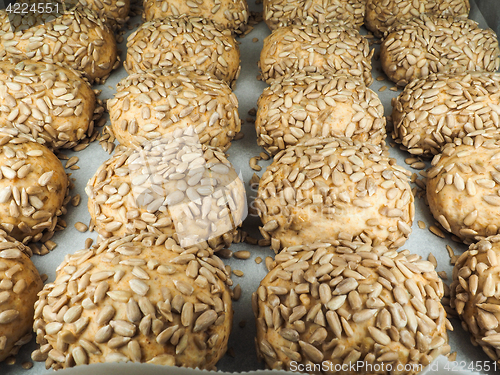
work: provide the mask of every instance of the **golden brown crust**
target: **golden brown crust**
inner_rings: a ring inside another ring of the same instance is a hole
[[[386,32],[390,30],[393,25],[400,21],[404,22],[412,18],[421,14],[434,14],[438,16],[463,16],[466,18],[470,10],[469,0],[376,0],[366,0],[365,22],[366,28],[374,33],[378,37],[383,37]]]
[[[5,129],[0,132],[3,144],[0,150],[0,170],[2,174],[0,181],[0,226],[10,235],[18,240],[26,243],[32,240],[37,241],[41,239],[43,232],[54,232],[59,217],[62,213],[61,209],[67,197],[69,186],[68,178],[60,161],[48,148],[35,142],[23,134],[12,136],[5,133],[18,132],[14,129]]]
[[[146,0],[144,3],[144,20],[149,21],[159,19],[163,19],[170,16],[181,16],[183,15],[195,17],[201,17],[212,21],[223,29],[228,29],[237,34],[244,33],[247,29],[246,25],[249,17],[249,12],[246,0],[204,0],[195,2],[193,1],[189,2],[182,0]]]
[[[256,345],[258,353],[273,370],[300,370],[301,372],[352,375],[361,373],[386,374],[390,363],[393,369],[406,364],[404,374],[415,374],[419,372],[440,354],[447,355],[450,350],[446,329],[451,327],[440,300],[444,293],[444,287],[432,264],[405,250],[399,253],[380,246],[376,248],[360,243],[339,246],[318,243],[308,246],[298,246],[286,249],[276,256],[273,267],[252,297],[257,329]],[[349,364],[365,365],[353,370]]]
[[[396,24],[381,44],[380,57],[382,67],[388,78],[400,86],[404,86],[414,79],[422,78],[432,73],[459,73],[467,71],[496,71],[500,65],[500,51],[496,34],[490,29],[481,29],[475,21],[458,17],[440,17],[423,14],[408,21]],[[447,34],[442,31],[453,29],[461,30],[456,33]],[[407,37],[413,35],[412,39]]]
[[[134,72],[138,73],[157,68],[182,68],[202,73],[207,72],[231,85],[238,78],[240,70],[240,53],[236,41],[229,30],[222,30],[211,21],[203,18],[170,16],[163,19],[144,23],[133,33],[128,37],[127,46],[127,56],[124,66],[129,74]]]
[[[0,245],[0,282],[2,286],[0,294],[0,362],[11,355],[15,355],[21,346],[31,340],[31,330],[33,322],[34,309],[34,305],[38,298],[37,293],[42,289],[43,284],[39,274],[32,262],[22,251],[23,249],[14,243],[7,240],[2,235]]]
[[[222,151],[226,151],[231,146],[231,141],[241,128],[241,122],[238,112],[238,100],[227,84],[208,73],[199,74],[191,71],[173,69],[171,70],[158,70],[132,74],[120,81],[117,86],[117,91],[114,98],[108,101],[108,108],[110,115],[113,132],[119,142],[125,146],[140,145],[153,140],[161,136],[169,136],[177,129],[193,126],[202,144],[218,148]]]
[[[267,83],[271,84],[273,80],[295,72],[317,73],[322,74],[326,72],[337,74],[345,74],[360,78],[369,86],[373,80],[371,73],[371,58],[374,50],[370,50],[369,43],[359,32],[336,21],[318,25],[293,25],[276,29],[270,35],[265,38],[260,57],[259,65],[263,78]]]
[[[271,239],[271,246],[276,252],[284,247],[321,242],[336,244],[340,241],[360,241],[395,248],[402,246],[410,234],[414,215],[413,196],[409,185],[406,171],[389,158],[386,147],[357,142],[349,139],[326,138],[311,140],[296,146],[290,146],[276,155],[273,162],[262,176],[255,205],[263,224],[261,231],[265,239]]]
[[[12,32],[7,11],[0,11],[0,59],[12,57],[19,60],[30,59],[50,63],[61,63],[83,73],[90,82],[103,82],[109,75],[112,70],[117,67],[117,49],[114,35],[103,21],[90,9],[79,6],[65,12],[52,21],[44,22],[33,27]],[[54,34],[55,37],[47,37],[49,33]]]
[[[5,61],[0,61],[0,107],[7,109],[0,112],[0,121],[4,127],[15,128],[20,131],[31,135],[38,142],[52,149],[65,148],[72,148],[85,138],[92,135],[94,127],[94,112],[97,107],[95,94],[87,82],[73,70],[56,65],[28,60],[24,60],[16,64]]]
[[[34,355],[37,360],[49,359],[46,364],[56,369],[91,363],[132,361],[174,365],[205,369],[213,369],[216,363],[226,350],[232,321],[232,306],[228,285],[232,284],[223,264],[210,248],[183,249],[176,244],[174,240],[147,235],[115,237],[68,256],[58,269],[55,281],[45,286],[36,305],[34,329],[38,332],[37,341],[40,345],[48,345],[51,350],[37,351]],[[57,319],[57,313],[51,311],[58,303],[62,320]],[[79,293],[79,297],[75,299],[73,293]]]

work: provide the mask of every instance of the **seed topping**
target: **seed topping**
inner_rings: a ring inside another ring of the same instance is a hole
[[[158,19],[163,19],[170,16],[190,15],[212,20],[221,29],[228,29],[232,31],[236,34],[245,34],[253,28],[247,24],[250,14],[247,3],[245,0],[217,0],[210,3],[211,5],[196,1],[179,2],[174,4],[159,0],[147,0],[144,4],[144,16],[147,22]]]
[[[327,72],[350,75],[364,80],[367,87],[374,81],[371,75],[371,60],[374,50],[370,50],[368,41],[356,30],[344,25],[338,21],[316,25],[292,25],[278,28],[264,40],[264,45],[261,53],[259,65],[264,80],[271,84],[273,80],[297,71],[303,71],[322,74]]]
[[[397,21],[389,31],[381,46],[380,57],[383,69],[389,78],[399,86],[404,86],[415,79],[425,77],[431,73],[459,73],[467,71],[479,71],[496,72],[500,66],[500,51],[497,38],[493,30],[479,28],[477,22],[466,18],[449,16],[439,17],[435,15],[422,14],[409,20],[402,19]],[[437,114],[446,108],[440,107]],[[432,107],[434,107],[434,103],[428,102]]]
[[[500,89],[500,74],[483,72],[466,72],[464,73],[442,73],[432,74],[425,78],[415,80],[408,84],[400,95],[392,101],[393,110],[392,117],[394,124],[394,131],[393,136],[397,143],[401,143],[412,155],[431,156],[438,154],[444,145],[453,142],[454,138],[462,138],[468,135],[472,137],[487,132],[489,128],[499,128],[500,102],[497,94]],[[474,110],[470,109],[471,105],[475,106]]]
[[[378,144],[385,138],[385,119],[382,105],[376,93],[366,87],[360,80],[347,75],[294,73],[280,80],[275,80],[273,84],[264,90],[258,101],[257,117],[255,122],[258,144],[266,149],[272,155],[287,147],[319,136],[324,137],[345,137],[360,141]]]
[[[36,26],[25,28],[25,24],[20,21],[9,22],[9,13],[5,11],[0,12],[0,24],[3,25],[0,31],[0,55],[1,59],[12,58],[15,62],[27,59],[42,60],[46,63],[57,64],[61,63],[83,73],[91,82],[102,83],[114,68],[118,67],[116,43],[111,31],[94,11],[81,5],[68,9],[62,14],[56,13],[55,18],[52,14],[41,12],[32,13]],[[60,106],[67,99],[60,99]],[[11,24],[15,28],[12,34]],[[59,9],[64,9],[61,3]]]
[[[279,152],[260,180],[258,194],[254,205],[264,225],[260,230],[265,238],[273,238],[272,247],[277,253],[282,247],[298,245],[305,238],[311,241],[327,240],[334,245],[361,241],[376,245],[381,244],[396,248],[402,245],[411,232],[411,224],[414,216],[413,197],[408,181],[408,173],[389,159],[385,146],[372,145],[344,138],[338,139],[312,139],[296,146],[291,146]],[[323,220],[328,223],[324,232],[316,226],[309,226],[309,220],[317,222]]]
[[[451,232],[467,244],[498,233],[498,228],[494,219],[500,201],[498,193],[497,170],[499,166],[494,156],[500,152],[500,144],[498,140],[498,129],[492,128],[478,133],[475,137],[466,136],[462,138],[458,138],[444,147],[442,153],[435,156],[428,172],[427,185],[427,198],[432,214],[445,230]],[[455,203],[450,206],[450,202]]]
[[[108,104],[113,132],[119,142],[129,147],[133,145],[141,145],[157,138],[161,135],[169,135],[177,129],[193,126],[202,143],[226,151],[235,135],[240,131],[241,123],[238,113],[238,100],[227,84],[208,73],[204,73],[182,70],[169,69],[158,70],[132,74],[118,82],[115,98],[111,99]],[[141,99],[145,96],[154,98],[154,105]]]
[[[171,236],[175,233],[182,246],[187,247],[207,241],[214,248],[221,249],[231,243],[237,232],[235,228],[241,224],[246,210],[246,201],[243,183],[220,150],[201,145],[193,126],[185,129],[178,128],[168,137],[159,138],[137,149],[128,149],[117,153],[100,167],[86,187],[86,192],[89,198],[88,206],[97,231],[103,236],[137,233],[148,233]],[[121,214],[116,216],[117,208]]]
[[[11,236],[25,243],[39,241],[45,238],[44,242],[50,238],[56,230],[62,229],[62,225],[58,226],[59,218],[65,211],[65,206],[69,201],[69,181],[60,161],[48,148],[34,141],[30,135],[22,133],[14,129],[4,128],[0,131],[0,136],[5,140],[0,148],[0,205],[2,209],[2,214],[0,218],[0,228]]]
[[[207,72],[231,85],[238,78],[240,70],[240,56],[238,46],[230,31],[221,29],[210,20],[196,17],[176,16],[170,16],[160,20],[155,20],[144,23],[133,33],[128,37],[127,46],[127,56],[124,66],[128,73],[137,73],[156,68],[175,68],[183,66],[186,70]],[[149,96],[143,95],[146,102],[152,100]]]
[[[177,354],[171,365],[185,363],[188,358],[184,354],[189,347],[189,355],[197,353],[198,362],[191,365],[212,370],[220,355],[220,347],[226,345],[232,314],[230,293],[228,287],[232,285],[229,273],[210,247],[181,248],[173,239],[144,233],[140,234],[105,239],[89,248],[68,255],[59,268],[55,282],[46,284],[35,307],[35,324],[38,342],[45,351],[52,352],[48,359],[40,355],[34,357],[40,360],[47,360],[47,365],[53,368],[71,367],[78,364],[109,360],[149,362],[155,360],[157,350],[171,350]],[[68,339],[63,346],[57,346],[63,331]],[[191,263],[179,263],[176,259],[189,256]],[[79,298],[69,298],[77,289]],[[65,311],[62,321],[56,311]],[[2,320],[12,319],[8,312],[5,318],[0,314]],[[160,267],[169,270],[168,274],[160,272]],[[145,279],[144,273],[152,276]]]
[[[444,293],[444,287],[432,264],[406,251],[397,252],[384,246],[373,247],[357,242],[347,246],[316,243],[312,246],[294,246],[285,249],[275,256],[275,265],[252,296],[257,329],[257,352],[271,369],[290,370],[293,361],[319,363],[327,358],[335,364],[371,361],[427,364],[440,354],[446,355],[450,350],[446,331],[450,324],[440,300]],[[412,296],[411,292],[418,292],[419,300]]]

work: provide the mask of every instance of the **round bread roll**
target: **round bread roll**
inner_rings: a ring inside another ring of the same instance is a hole
[[[358,79],[351,76],[342,75],[293,73],[282,80],[277,80],[269,87],[265,88],[258,101],[258,107],[256,121],[257,143],[273,155],[289,146],[317,137],[345,137],[364,142],[379,144],[386,137],[384,110],[383,106],[376,93],[366,87],[364,83]]]
[[[128,17],[130,10],[130,0],[79,0],[80,4],[91,9],[96,12],[99,17],[105,18],[109,26],[113,29],[118,29],[122,27],[128,19]]]
[[[231,243],[238,227],[246,216],[246,198],[244,184],[222,152],[201,145],[193,127],[178,129],[172,133],[171,138],[162,137],[144,146],[142,150],[129,149],[117,153],[99,168],[93,178],[89,180],[86,190],[88,197],[88,208],[97,232],[105,237],[144,232],[172,236],[184,247],[191,246],[208,240],[211,247],[218,250]]]
[[[473,138],[467,137],[462,140],[458,139],[457,144],[453,143],[448,144],[443,148],[443,152],[435,157],[432,162],[433,167],[428,171],[427,182],[427,198],[431,212],[436,220],[448,231],[454,234],[467,244],[475,242],[480,238],[500,233],[500,212],[498,208],[500,204],[500,165],[497,160],[500,156],[500,143],[498,130],[494,128],[495,132],[489,133],[485,132]],[[487,139],[490,135],[494,139]]]
[[[247,31],[247,24],[249,16],[248,6],[246,0],[205,0],[188,2],[181,0],[172,1],[162,0],[144,0],[144,20],[149,21],[159,19],[163,19],[170,16],[189,16],[198,17],[211,20],[222,29],[228,29],[237,34],[241,34]]]
[[[35,142],[32,138],[13,129],[1,128],[0,133],[0,168],[1,175],[0,184],[0,227],[17,240],[27,243],[32,240],[38,241],[45,237],[51,237],[56,227],[58,220],[58,216],[62,215],[68,194],[69,186],[68,178],[60,161],[48,148]],[[46,236],[41,232],[46,231]]]
[[[10,13],[0,9],[0,59],[7,57],[12,57],[19,60],[30,59],[47,63],[62,63],[82,73],[90,82],[102,83],[109,75],[112,69],[118,66],[116,41],[113,34],[103,21],[91,10],[80,5],[63,12],[63,4],[55,0],[53,6],[58,5],[59,13],[49,14],[37,12],[33,27],[26,28],[21,15],[17,14],[13,16],[12,22],[8,21]],[[38,5],[38,0],[22,0],[30,5]]]
[[[374,33],[378,37],[382,37],[398,21],[405,22],[410,19],[424,13],[429,14],[434,14],[438,16],[464,16],[466,19],[470,10],[469,0],[441,0],[437,1],[433,0],[366,0],[365,22],[366,28]]]
[[[241,128],[241,122],[238,112],[238,100],[227,84],[223,81],[217,79],[210,74],[181,70],[156,70],[143,73],[132,74],[120,81],[117,86],[115,97],[108,101],[108,106],[113,132],[120,143],[126,146],[139,145],[165,135],[169,135],[177,129],[182,129],[190,126],[194,127],[201,143],[218,148],[222,151],[226,151],[229,147],[233,138]]]
[[[9,356],[17,354],[21,346],[31,341],[32,335],[32,328],[34,312],[34,305],[38,298],[37,294],[43,288],[43,283],[39,274],[32,262],[24,252],[25,247],[18,242],[12,242],[7,238],[0,234],[0,283],[1,287],[0,298],[0,362],[4,360]]]
[[[212,249],[181,248],[173,240],[144,234],[108,239],[101,243],[67,256],[62,264],[58,267],[55,281],[45,285],[35,306],[34,330],[37,334],[37,342],[44,349],[34,352],[32,358],[39,361],[46,360],[46,366],[57,369],[102,362],[144,362],[167,365],[174,365],[212,370],[225,352],[232,321],[232,306],[230,292],[227,286],[231,284],[230,276],[221,260],[212,254]]]
[[[254,203],[263,225],[261,232],[265,239],[271,239],[271,247],[277,252],[284,247],[328,241],[330,244],[337,240],[359,241],[395,248],[402,246],[410,234],[414,213],[413,197],[407,176],[409,172],[395,164],[395,160],[388,157],[387,147],[358,142],[348,139],[324,138],[313,139],[279,152],[260,180],[257,198]]]
[[[500,65],[500,51],[496,35],[493,30],[479,28],[477,22],[459,17],[440,17],[423,14],[410,20],[396,24],[381,44],[380,57],[382,67],[388,78],[400,86],[404,86],[414,79],[422,78],[432,73],[460,73],[466,71],[497,71]]]
[[[167,17],[163,19],[144,23],[133,33],[128,37],[127,46],[127,55],[124,66],[128,73],[138,73],[157,68],[182,68],[198,72],[205,72],[213,74],[217,78],[225,81],[230,85],[238,78],[240,70],[240,52],[236,41],[229,30],[222,30],[211,21],[203,18],[185,17]]]
[[[354,28],[347,27],[338,22],[334,22],[317,25],[292,25],[274,30],[270,35],[265,38],[260,57],[259,65],[263,79],[270,85],[274,79],[296,72],[317,73],[321,74],[328,72],[351,75],[363,79],[368,87],[373,81],[371,73],[371,60],[374,50],[370,50],[368,41]]]
[[[252,297],[257,329],[256,341],[257,351],[271,369],[348,375],[365,374],[417,374],[439,355],[449,354],[447,330],[453,328],[440,301],[444,293],[444,287],[432,264],[407,250],[399,252],[391,251],[381,246],[373,248],[366,244],[332,247],[328,244],[317,243],[309,246],[299,246],[287,249],[276,256],[275,266],[262,281],[257,291]]]
[[[392,120],[394,124],[393,137],[397,143],[401,143],[411,154],[427,157],[438,154],[446,143],[452,142],[454,138],[462,138],[468,134],[492,127],[500,127],[500,74],[483,72],[466,72],[453,74],[443,73],[432,74],[425,78],[415,80],[408,84],[400,95],[392,100]]]
[[[47,145],[50,149],[71,148],[87,137],[92,136],[94,129],[94,112],[102,108],[97,106],[95,94],[87,82],[74,70],[48,63],[25,60],[15,64],[4,61],[0,61],[0,121],[3,127],[14,128],[24,133],[30,134],[38,143]]]
[[[366,0],[331,0],[327,1],[321,0],[313,0],[309,1],[303,0],[264,0],[264,6],[263,17],[266,23],[271,30],[281,27],[287,26],[295,21],[308,25],[336,21],[340,21],[347,26],[353,27],[359,29],[363,24],[365,13],[365,4]]]
[[[450,287],[451,301],[450,306],[456,310],[462,321],[462,327],[469,332],[471,341],[475,346],[479,345],[492,360],[498,361],[500,357],[500,331],[498,317],[500,302],[497,290],[500,277],[500,244],[499,246],[500,236],[492,236],[470,245],[469,249],[460,256],[453,269],[453,281]]]

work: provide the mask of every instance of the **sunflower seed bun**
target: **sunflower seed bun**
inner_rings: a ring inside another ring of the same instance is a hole
[[[53,64],[24,60],[16,64],[6,61],[0,61],[0,106],[9,110],[0,112],[0,120],[3,127],[14,128],[23,133],[30,134],[38,143],[43,144],[52,149],[71,148],[77,145],[86,138],[92,136],[94,129],[94,119],[99,117],[104,109],[97,104],[95,95],[89,84],[74,70]]]
[[[271,30],[289,25],[296,22],[309,25],[334,21],[340,21],[347,26],[353,27],[358,29],[363,25],[365,12],[365,4],[366,0],[331,0],[326,2],[322,0],[314,0],[310,1],[300,0],[264,0],[263,4],[264,6],[263,16],[266,23]]]
[[[265,38],[260,57],[259,66],[264,80],[271,85],[273,80],[295,72],[317,73],[321,74],[328,72],[335,74],[347,74],[363,80],[368,87],[373,81],[371,73],[371,60],[374,50],[370,50],[369,43],[356,29],[346,26],[337,21],[328,23],[309,25],[292,25],[276,29],[270,35]]]
[[[33,20],[34,26],[27,28],[20,15],[15,15],[11,23],[9,19],[9,13],[4,10],[0,10],[0,59],[11,57],[19,60],[34,59],[49,63],[60,63],[81,72],[92,83],[103,83],[113,69],[118,66],[116,41],[114,35],[102,19],[92,10],[81,5],[74,6],[65,11],[62,2],[54,1],[54,9],[57,4],[59,13],[36,13],[37,19]],[[38,4],[38,0],[23,0],[29,4]]]
[[[149,21],[157,19],[163,19],[170,16],[188,16],[199,17],[211,20],[222,29],[227,29],[237,34],[243,34],[247,29],[246,25],[249,17],[249,12],[246,0],[204,0],[196,2],[188,2],[181,0],[146,0],[144,3],[144,20]]]
[[[169,135],[177,129],[193,126],[202,144],[218,148],[222,151],[226,151],[229,147],[233,138],[241,129],[241,122],[238,112],[238,100],[227,84],[208,73],[199,73],[190,71],[173,69],[169,70],[165,69],[132,74],[121,80],[117,86],[117,91],[114,98],[108,101],[108,106],[113,132],[120,143],[128,147],[135,145],[140,145],[159,137]]]
[[[211,247],[218,250],[231,244],[238,227],[246,216],[246,201],[244,185],[234,169],[221,151],[201,145],[193,127],[183,129],[179,128],[171,134],[171,138],[161,137],[137,150],[131,149],[115,153],[113,157],[103,164],[89,181],[86,190],[88,197],[88,208],[96,231],[105,237],[145,232],[174,236],[182,246],[189,246],[208,241]]]
[[[33,359],[46,362],[46,366],[57,369],[92,363],[129,361],[182,366],[211,370],[226,350],[232,321],[232,307],[229,288],[231,281],[222,261],[214,255],[210,248],[181,248],[171,239],[144,234],[108,239],[92,247],[67,256],[62,264],[58,267],[55,281],[45,285],[35,306],[34,330],[37,334],[37,341],[44,349],[33,353]]]
[[[392,100],[392,118],[394,125],[393,138],[412,154],[427,157],[438,154],[447,143],[451,143],[454,139],[481,133],[484,129],[500,127],[500,74],[483,72],[466,72],[457,74],[442,73],[432,74],[425,78],[417,79],[408,84],[400,95]]]
[[[105,19],[110,27],[115,30],[116,30],[124,26],[125,22],[129,19],[128,15],[130,10],[130,0],[79,0],[79,3],[86,7],[88,7],[98,14],[98,16]]]
[[[256,345],[259,356],[274,370],[289,370],[314,373],[336,373],[344,375],[367,374],[387,374],[395,370],[402,374],[416,374],[441,354],[446,356],[449,352],[447,329],[453,328],[440,301],[444,293],[444,287],[432,264],[405,250],[400,252],[390,251],[383,246],[373,247],[363,244],[333,247],[328,244],[317,243],[309,246],[294,246],[276,255],[274,267],[262,281],[252,299],[257,328]],[[352,364],[365,366],[351,371]],[[314,365],[318,366],[324,370],[319,372]]]
[[[404,86],[415,79],[425,77],[431,73],[459,73],[467,71],[484,71],[493,72],[499,69],[500,63],[500,52],[497,37],[493,30],[479,28],[477,22],[459,17],[440,17],[423,14],[408,21],[397,23],[390,31],[381,44],[380,57],[382,67],[388,78],[400,86]],[[443,30],[449,30],[451,33],[444,33]],[[461,30],[455,33],[451,30]]]
[[[182,68],[200,73],[207,72],[219,79],[226,81],[230,86],[238,78],[240,70],[240,53],[236,41],[229,30],[224,30],[209,20],[201,18],[181,16],[183,17],[170,16],[160,20],[154,20],[143,24],[133,33],[128,37],[127,46],[127,56],[124,66],[128,73],[138,73],[157,68]]]
[[[468,245],[482,238],[499,233],[499,227],[500,213],[498,209],[500,205],[500,196],[498,192],[500,180],[500,165],[498,161],[500,153],[499,129],[490,129],[490,131],[485,130],[474,137],[466,137],[462,139],[456,139],[454,143],[447,144],[443,149],[442,153],[434,157],[431,168],[427,174],[427,198],[431,212],[444,229],[454,234]]]
[[[470,9],[469,0],[441,0],[437,1],[421,0],[366,0],[365,27],[374,33],[377,37],[383,37],[385,33],[391,29],[391,27],[399,21],[404,22],[412,18],[421,14],[433,14],[439,16],[462,16],[467,19]]]
[[[317,74],[294,73],[276,81],[269,87],[265,88],[258,101],[258,107],[256,121],[257,143],[273,155],[289,146],[318,137],[344,137],[363,142],[369,142],[373,144],[380,144],[386,136],[385,129],[385,121],[383,106],[377,94],[366,87],[362,81],[351,76],[331,73]]]
[[[39,274],[32,262],[25,253],[26,247],[20,243],[6,236],[0,234],[0,283],[1,287],[0,298],[0,362],[4,360],[9,356],[16,354],[22,345],[31,341],[32,336],[31,332],[33,321],[34,309],[34,305],[38,298],[37,295],[42,288],[43,284]]]
[[[395,164],[395,160],[389,158],[387,147],[368,144],[346,139],[326,138],[328,139],[314,139],[279,152],[260,180],[258,194],[254,206],[262,221],[261,232],[265,239],[271,239],[271,248],[277,252],[284,247],[327,241],[333,244],[340,240],[358,241],[395,248],[402,246],[410,234],[414,215],[413,195],[408,181],[407,172]]]
[[[458,258],[453,270],[453,281],[450,287],[451,297],[450,306],[456,310],[462,321],[462,327],[469,332],[472,343],[481,347],[491,360],[498,361],[500,357],[500,331],[497,317],[500,310],[500,301],[498,297],[498,285],[500,277],[499,261],[500,257],[500,235],[492,236],[470,245],[469,249]]]
[[[48,148],[36,142],[27,135],[19,133],[16,129],[1,128],[0,133],[0,169],[1,173],[0,186],[0,227],[17,240],[27,243],[31,241],[48,240],[53,234],[58,222],[58,218],[63,212],[63,207],[69,199],[69,183],[68,178],[60,161]]]

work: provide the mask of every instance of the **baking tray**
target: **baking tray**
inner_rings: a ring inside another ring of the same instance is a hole
[[[264,369],[264,365],[258,362],[254,345],[255,327],[251,304],[251,295],[267,272],[264,261],[257,265],[255,258],[263,259],[274,254],[268,247],[261,247],[243,243],[231,245],[231,251],[249,250],[252,256],[247,260],[232,258],[224,261],[234,269],[244,271],[243,277],[233,276],[234,285],[240,284],[242,291],[241,299],[233,303],[234,311],[233,328],[229,343],[229,352],[218,362],[218,369],[225,372],[245,372]],[[270,161],[259,161],[262,171],[256,172],[249,167],[249,160],[263,151],[257,144],[254,125],[247,111],[256,107],[257,99],[267,85],[256,78],[259,74],[257,65],[263,40],[270,32],[265,23],[260,21],[245,38],[239,38],[242,70],[235,89],[239,102],[239,113],[242,120],[243,139],[234,142],[228,152],[230,160],[244,179],[249,204],[256,196],[257,191],[250,186],[250,180],[254,172],[261,176]],[[73,226],[78,222],[89,223],[90,216],[87,210],[87,198],[84,191],[85,185],[101,164],[111,156],[96,141],[81,152],[63,151],[67,157],[78,156],[77,170],[67,170],[73,179],[75,187],[71,190],[71,195],[81,194],[81,203],[76,208],[68,204],[68,213],[63,217],[68,227],[54,236],[57,247],[45,256],[33,256],[33,260],[41,274],[47,274],[49,283],[54,280],[56,267],[61,263],[65,256],[83,248],[86,238],[97,238],[96,232],[79,233]],[[449,279],[444,281],[449,284],[453,272],[446,246],[451,246],[457,255],[466,250],[466,246],[452,241],[450,235],[440,238],[430,232],[428,228],[436,223],[422,197],[415,201],[416,211],[413,232],[403,248],[427,258],[430,252],[438,259],[437,271],[445,271]],[[495,374],[495,370],[483,371],[487,363],[493,370],[494,364],[483,351],[470,343],[469,336],[462,328],[459,320],[451,319],[455,331],[449,333],[452,352],[457,352],[456,362],[446,366],[446,360],[437,363],[427,372],[438,374],[450,372],[454,374],[465,373]],[[150,375],[167,372],[174,375],[203,374],[198,370],[131,364],[100,364],[59,371],[60,375],[103,374],[117,374],[126,375],[141,372]],[[31,363],[30,354],[37,346],[32,342],[23,347],[16,357],[15,364],[0,363],[0,375],[31,375],[48,374],[53,370],[46,370],[44,363]],[[478,21],[481,27],[489,26],[500,33],[500,2],[496,0],[472,0],[470,18]],[[375,52],[372,74],[375,80],[370,88],[379,94],[387,117],[392,113],[390,102],[400,91],[390,91],[394,84],[386,80]],[[112,98],[117,82],[128,74],[122,68],[114,72],[104,85],[94,87],[102,90],[101,99]],[[258,227],[261,221],[250,212],[242,228],[255,238],[260,238]],[[409,157],[408,153],[392,147],[391,155],[397,159],[398,164],[417,174],[421,171],[413,169],[403,161]],[[122,61],[125,57],[126,38],[141,21],[140,17],[135,17],[131,21],[120,46]],[[250,11],[262,12],[262,5],[250,0]],[[418,228],[417,221],[425,222],[425,229]],[[372,44],[374,48],[378,51],[378,44]],[[261,371],[265,375],[269,371]],[[31,369],[24,369],[33,365]]]

